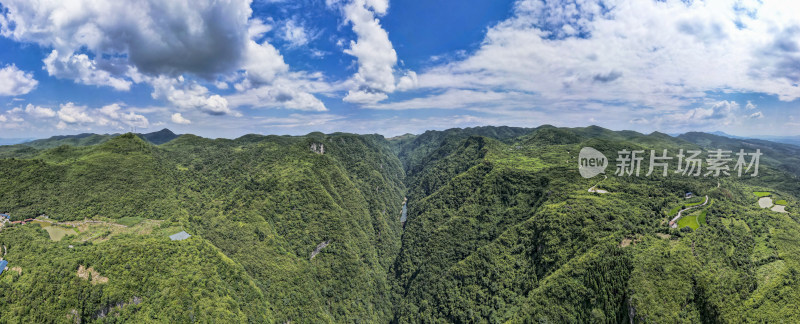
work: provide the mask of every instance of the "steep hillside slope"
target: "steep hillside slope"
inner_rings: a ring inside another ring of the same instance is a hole
[[[26,219],[44,214],[59,220],[76,220],[95,217],[121,218],[134,216],[155,219],[165,219],[177,214],[176,179],[167,177],[163,165],[164,156],[151,145],[131,134],[125,134],[98,145],[85,147],[61,146],[40,152],[34,159],[5,159],[0,165],[0,207],[11,212],[15,219]]]
[[[640,177],[614,177],[615,162],[611,160],[607,178],[582,179],[577,171],[577,152],[584,146],[594,147],[613,160],[619,150],[667,149],[673,157],[682,149],[713,149],[718,147],[658,133],[615,132],[596,127],[563,130],[545,126],[505,143],[478,135],[450,143],[443,141],[401,143],[401,151],[415,152],[414,145],[428,145],[418,163],[408,163],[409,212],[401,252],[393,269],[397,309],[396,322],[609,322],[648,321],[733,322],[796,317],[791,310],[800,304],[792,290],[800,287],[800,282],[790,279],[779,282],[772,276],[791,278],[800,265],[787,238],[797,234],[797,211],[785,214],[759,208],[753,191],[766,190],[796,207],[798,185],[784,163],[792,154],[780,154],[781,144],[764,148],[771,157],[763,159],[759,177],[728,178],[646,175],[650,161],[644,161]],[[679,230],[668,227],[672,210],[684,203],[683,193],[690,191],[711,197],[712,204],[701,212],[702,225],[694,232],[688,227]],[[602,188],[602,193],[592,193],[587,188]],[[781,297],[764,295],[767,290]]]
[[[186,134],[161,146],[156,146],[128,133],[92,146],[64,146],[38,151],[31,157],[3,159],[0,168],[0,209],[10,213],[13,221],[45,215],[37,222],[67,231],[67,237],[55,243],[44,239],[21,243],[25,235],[48,236],[38,223],[19,224],[0,230],[0,245],[8,245],[7,261],[23,269],[22,273],[0,277],[0,290],[33,299],[5,298],[0,307],[16,309],[14,318],[24,321],[49,321],[72,314],[86,320],[100,318],[95,315],[116,303],[125,304],[136,298],[137,305],[120,307],[126,318],[135,319],[146,309],[150,315],[171,310],[170,305],[184,305],[181,311],[152,317],[159,320],[189,321],[207,319],[258,322],[340,322],[355,318],[370,322],[385,322],[392,318],[387,274],[399,248],[400,227],[399,218],[405,190],[402,182],[404,173],[388,142],[380,136],[313,133],[303,137],[247,136],[234,140],[210,140]],[[94,299],[87,304],[66,303],[51,305],[47,316],[32,311],[36,304],[52,299],[73,299],[90,291],[80,286],[69,286],[75,279],[64,273],[75,272],[79,264],[92,267],[121,288],[90,290]],[[146,286],[134,287],[141,278],[152,278],[183,288],[173,293],[163,294]],[[166,273],[163,266],[130,268],[133,258],[160,258],[159,262],[176,265]],[[43,290],[35,276],[48,271],[61,274],[64,278],[53,282],[53,289]],[[167,236],[183,229],[193,236],[186,241],[170,242]],[[173,277],[188,274],[210,278],[195,282]],[[224,265],[241,272],[231,276],[228,268],[208,267],[205,262]],[[117,255],[121,248],[135,255]],[[222,301],[220,308],[207,308]],[[69,250],[69,257],[59,255]]]
[[[389,153],[388,143],[380,137],[343,134],[324,135],[318,133],[299,138],[252,136],[235,140],[209,140],[185,135],[163,147],[173,159],[175,177],[183,180],[181,198],[193,229],[247,269],[268,297],[279,306],[277,319],[281,321],[339,322],[349,318],[361,318],[368,321],[387,321],[391,316],[386,272],[399,246],[400,225],[399,219],[404,189],[402,182],[403,172],[397,159]],[[310,258],[313,251],[320,253]]]

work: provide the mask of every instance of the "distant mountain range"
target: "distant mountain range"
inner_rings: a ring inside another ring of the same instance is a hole
[[[780,143],[789,144],[800,146],[800,136],[776,136],[760,135],[748,137],[745,137],[728,134],[724,132],[718,131],[709,133],[715,135],[722,136],[734,139],[755,139],[766,140]]]
[[[0,145],[12,145],[19,144],[41,149],[56,147],[63,145],[84,146],[93,145],[103,143],[122,134],[117,133],[109,134],[80,133],[82,134],[53,136],[45,139],[27,139],[23,138],[13,139],[0,139]],[[168,142],[178,137],[178,136],[170,130],[165,128],[159,131],[148,133],[136,133],[137,136],[153,144],[158,145]]]
[[[120,133],[108,134],[80,133],[82,134],[54,136],[44,139],[22,138],[0,138],[0,145],[8,145],[23,144],[39,148],[45,148],[56,147],[65,144],[80,146],[92,145],[102,143],[113,137],[121,135]],[[800,146],[800,136],[775,136],[763,135],[746,137],[729,134],[721,131],[706,132],[705,133],[735,139],[740,139],[744,140],[748,139],[765,140],[779,143],[790,144]],[[136,133],[136,135],[151,143],[158,145],[168,142],[179,136],[167,128],[155,132],[147,133]],[[666,134],[672,137],[679,137],[682,135],[695,132],[688,132],[686,133],[674,133]],[[398,139],[403,137],[414,136],[411,134],[406,134],[392,139]]]
[[[30,138],[0,138],[0,145],[12,145],[16,144],[23,143],[35,140],[36,139]]]
[[[800,146],[800,136],[779,137],[775,136],[759,136],[756,138],[776,142],[777,142],[799,146]]]

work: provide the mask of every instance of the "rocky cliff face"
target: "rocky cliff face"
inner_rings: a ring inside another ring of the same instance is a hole
[[[323,154],[325,153],[325,149],[324,144],[320,143],[312,143],[310,147],[311,151],[314,152],[318,154]]]

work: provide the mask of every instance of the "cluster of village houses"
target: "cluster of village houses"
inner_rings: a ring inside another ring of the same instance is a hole
[[[25,224],[34,220],[33,218],[25,219],[26,220],[11,221],[10,219],[10,215],[6,213],[0,213],[0,227],[4,226],[6,223],[15,224]]]

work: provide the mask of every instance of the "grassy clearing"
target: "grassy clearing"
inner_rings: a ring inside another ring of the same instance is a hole
[[[785,206],[787,205],[787,201],[782,199],[780,200],[778,200],[773,203],[776,205],[781,205]]]
[[[762,197],[766,197],[771,195],[771,193],[769,192],[753,192],[754,194],[755,195],[760,198]]]
[[[69,235],[73,235],[77,234],[75,230],[70,228],[66,228],[59,226],[49,226],[44,229],[49,233],[51,241],[58,241],[62,240],[65,236]]]
[[[115,223],[123,225],[130,227],[140,223],[146,219],[143,217],[123,217],[114,221]]]
[[[97,243],[106,241],[112,237],[123,234],[142,235],[149,235],[154,234],[164,236],[167,232],[160,228],[163,221],[159,220],[140,219],[135,225],[127,226],[120,226],[120,224],[106,222],[94,223],[81,223],[78,227],[80,234],[75,237],[73,241],[80,242],[91,241]],[[128,220],[130,224],[136,220]]]
[[[700,225],[697,220],[697,216],[693,215],[689,216],[687,216],[683,217],[678,220],[678,226],[679,228],[690,227],[696,230]]]
[[[701,225],[706,225],[706,215],[707,211],[705,209],[699,213],[694,213],[691,215],[683,217],[678,220],[678,225],[680,229],[687,226],[693,229],[693,230],[697,230]]]
[[[65,236],[70,235],[74,235],[78,233],[72,228],[69,228],[52,224],[44,221],[35,220],[32,222],[38,224],[47,231],[52,241],[58,241],[62,240]]]
[[[689,203],[684,205],[686,208],[695,206],[700,205],[705,202],[704,198],[703,200],[696,202]]]

